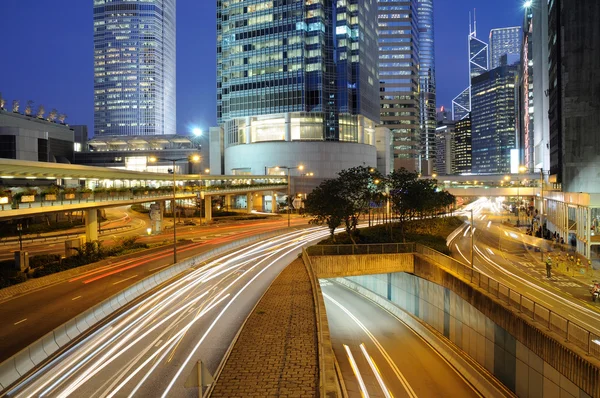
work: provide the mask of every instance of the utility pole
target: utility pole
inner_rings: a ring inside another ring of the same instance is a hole
[[[544,193],[543,189],[544,181],[543,168],[540,168],[540,184],[541,192],[540,213],[540,220],[541,234],[542,242],[544,242],[545,237],[544,234],[544,225],[543,221],[544,209]],[[543,256],[543,244],[540,247],[541,261],[543,262],[544,261]]]

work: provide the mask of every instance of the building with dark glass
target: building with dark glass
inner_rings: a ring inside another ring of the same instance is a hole
[[[600,2],[593,0],[553,0],[548,3],[549,21],[548,25],[549,73],[549,115],[550,181],[566,192],[600,193],[599,176],[600,172],[600,57],[598,53],[600,46],[600,35],[596,34],[600,17]]]
[[[472,139],[471,118],[469,114],[468,115],[455,123],[454,136],[454,172],[457,174],[470,174],[472,170]]]
[[[279,165],[294,166],[298,163],[303,163],[321,177],[333,176],[343,168],[364,163],[375,165],[375,127],[379,120],[379,87],[377,33],[377,0],[350,0],[339,2],[324,0],[277,2],[260,0],[234,1],[225,0],[217,2],[217,116],[224,135],[225,174],[269,173]]]
[[[505,65],[484,73],[472,79],[472,110],[471,114],[472,134],[472,174],[498,174],[510,172],[510,150],[516,148],[516,129],[515,88],[519,65]]]
[[[399,0],[397,1],[382,1],[378,2],[379,64],[381,112],[381,124],[390,129],[392,141],[394,165],[395,169],[402,167],[412,171],[421,171],[421,140],[419,82],[419,32],[417,14],[419,4],[417,0]]]
[[[436,150],[435,157],[435,161],[436,173],[439,175],[451,175],[455,173],[455,122],[451,121],[440,125],[436,128],[435,141]]]
[[[436,92],[435,69],[434,26],[434,4],[433,0],[418,0],[418,4],[419,54],[420,116],[421,140],[421,171],[426,174],[431,174],[431,167],[435,162],[436,151],[435,147],[436,143]]]
[[[94,136],[113,135],[129,135],[136,136],[176,134],[176,32],[176,0],[95,0],[93,9],[94,27]]]

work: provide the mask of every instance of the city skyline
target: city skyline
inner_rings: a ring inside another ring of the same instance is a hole
[[[33,11],[13,0],[0,4],[0,20],[5,32],[17,32],[17,39],[3,43],[6,52],[14,55],[13,59],[3,61],[0,86],[4,99],[19,99],[23,103],[30,99],[37,105],[42,104],[68,114],[67,124],[87,124],[93,131],[93,6],[85,2],[71,4],[67,7],[41,3]],[[177,74],[179,84],[177,92],[177,133],[189,133],[194,126],[205,129],[216,124],[216,49],[215,20],[216,4],[202,5],[195,2],[179,1],[177,13],[177,51],[178,55]],[[467,81],[464,71],[466,67],[463,54],[466,50],[466,44],[463,39],[468,32],[468,12],[477,6],[478,30],[486,33],[493,28],[516,25],[522,18],[521,2],[516,1],[510,6],[479,5],[476,0],[461,0],[449,4],[439,1],[434,3],[435,19],[437,103],[449,107],[451,100]],[[34,27],[25,31],[21,28],[25,25]],[[45,59],[43,68],[38,59]]]

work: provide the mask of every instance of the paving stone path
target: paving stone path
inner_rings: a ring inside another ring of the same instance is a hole
[[[299,258],[282,271],[266,293],[245,325],[217,382],[211,396],[215,398],[252,397],[314,397],[318,395],[318,382],[317,333],[313,295],[308,273]]]

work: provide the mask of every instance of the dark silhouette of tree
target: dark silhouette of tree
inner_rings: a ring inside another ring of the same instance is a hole
[[[316,225],[327,225],[330,231],[331,237],[335,242],[334,230],[343,223],[349,210],[351,207],[348,200],[342,195],[342,182],[338,179],[331,179],[324,181],[309,194],[304,202],[306,211],[313,217],[309,222]]]

